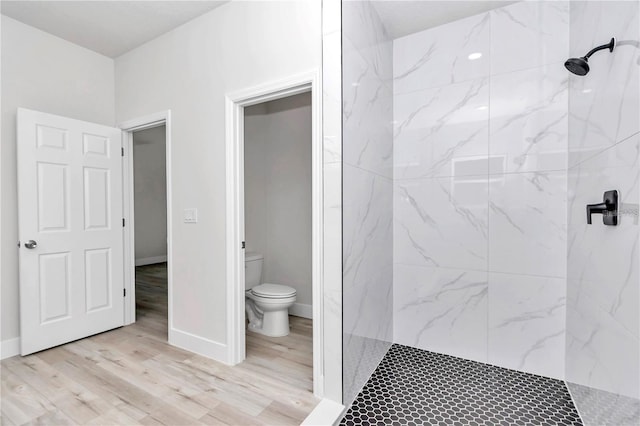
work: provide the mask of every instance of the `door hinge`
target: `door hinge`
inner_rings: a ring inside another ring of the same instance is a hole
[[[126,297],[126,288],[123,288],[123,297]]]
[[[122,221],[122,226],[125,227],[125,218],[123,218]]]
[[[121,155],[123,158],[125,154],[124,150],[124,147],[121,147]]]
[[[242,249],[245,249],[245,241],[242,241]]]

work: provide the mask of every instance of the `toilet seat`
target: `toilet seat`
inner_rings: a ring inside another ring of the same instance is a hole
[[[250,290],[253,295],[261,298],[274,299],[279,299],[288,298],[296,295],[296,289],[288,286],[276,284],[265,283],[254,287]]]

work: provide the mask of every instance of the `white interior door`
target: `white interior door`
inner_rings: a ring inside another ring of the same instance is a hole
[[[25,355],[111,329],[123,325],[123,267],[122,134],[119,129],[54,115],[23,109],[18,109],[18,184],[19,206],[21,354]]]

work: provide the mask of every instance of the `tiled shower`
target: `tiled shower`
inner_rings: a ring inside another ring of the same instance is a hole
[[[385,2],[342,1],[343,167],[343,396],[347,406],[353,401],[388,353],[412,353],[403,346],[564,381],[585,425],[640,423],[640,288],[638,238],[640,110],[640,1],[518,1],[430,28],[403,34]],[[603,191],[617,189],[621,202],[618,227],[605,226],[597,215],[592,226],[586,224],[585,205],[602,202]],[[562,64],[569,57],[581,56],[595,46],[608,42],[614,36],[617,43],[613,53],[598,53],[588,60],[592,71],[582,77],[569,73]],[[394,8],[411,7],[411,2],[395,2]],[[440,8],[443,2],[422,2]]]

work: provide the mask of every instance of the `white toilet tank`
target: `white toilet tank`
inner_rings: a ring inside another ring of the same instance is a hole
[[[245,289],[250,289],[258,285],[262,282],[261,276],[263,264],[263,254],[256,252],[245,252]]]

